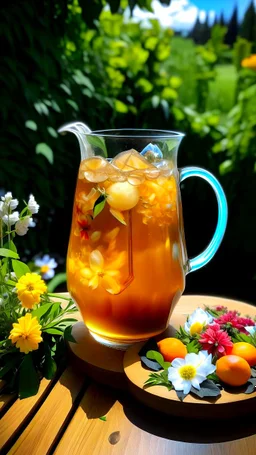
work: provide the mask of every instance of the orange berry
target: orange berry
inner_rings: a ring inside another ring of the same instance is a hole
[[[234,344],[231,353],[232,355],[236,355],[241,357],[246,360],[249,364],[251,366],[252,366],[256,365],[256,348],[252,345],[250,343],[244,342],[239,342]]]
[[[217,360],[216,365],[216,373],[220,380],[227,384],[231,386],[241,386],[245,384],[251,376],[251,371],[250,366],[246,360],[236,355],[226,355]]]
[[[187,353],[187,349],[186,347],[179,339],[169,337],[171,338],[166,338],[157,343],[160,352],[164,358],[165,361],[171,362],[176,358],[185,358],[185,357]]]

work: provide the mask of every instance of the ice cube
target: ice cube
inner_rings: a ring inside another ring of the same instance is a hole
[[[103,158],[99,156],[98,157],[94,157],[83,160],[83,161],[80,166],[80,172],[83,171],[84,178],[89,181],[91,182],[98,183],[103,182],[108,179],[109,175],[113,173],[113,170],[111,165]]]
[[[126,151],[120,153],[113,159],[112,164],[116,167],[123,171],[132,171],[132,170],[153,168],[153,165],[152,165],[139,153],[136,150],[133,149]]]
[[[157,145],[152,145],[154,144],[150,143],[140,152],[141,155],[146,157],[146,158],[149,162],[153,162],[159,160],[159,159],[163,159],[163,155],[160,149]]]
[[[131,185],[136,186],[140,185],[141,184],[145,181],[145,178],[144,173],[143,173],[139,171],[135,171],[128,174],[127,180]]]

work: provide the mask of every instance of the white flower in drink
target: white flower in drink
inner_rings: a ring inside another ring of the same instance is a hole
[[[3,195],[1,198],[3,202],[5,213],[8,213],[8,209],[11,210],[11,211],[16,209],[19,203],[17,199],[13,199],[12,197],[12,193],[11,192],[7,192],[4,197]]]
[[[252,336],[256,335],[256,325],[254,326],[245,326],[245,330]]]
[[[208,355],[208,351],[199,351],[199,354],[191,353],[186,355],[184,359],[179,358],[173,359],[172,366],[168,368],[168,379],[172,384],[175,390],[179,391],[183,391],[184,394],[188,394],[190,391],[192,386],[200,391],[200,384],[207,379],[208,375],[216,371],[216,366],[212,364],[212,354]]]
[[[190,316],[186,322],[184,326],[185,331],[191,335],[193,336],[194,335],[198,333],[201,333],[205,326],[207,326],[213,322],[213,318],[209,313],[205,311],[201,308],[197,308]]]
[[[30,227],[30,222],[31,218],[28,216],[22,219],[17,221],[15,225],[15,230],[16,234],[20,236],[24,236],[28,231],[29,225]]]
[[[16,223],[19,219],[19,213],[20,212],[16,211],[12,213],[11,212],[8,216],[7,214],[2,217],[3,222],[8,226],[11,226]]]
[[[40,272],[42,276],[43,279],[51,279],[55,275],[55,271],[54,270],[57,266],[58,265],[54,258],[50,258],[50,256],[49,255],[45,255],[41,258],[39,258],[35,260],[35,265],[38,267],[40,267]]]
[[[29,196],[28,207],[28,208],[32,214],[34,214],[38,213],[40,205],[39,207],[39,205],[35,200],[34,196],[32,194]]]

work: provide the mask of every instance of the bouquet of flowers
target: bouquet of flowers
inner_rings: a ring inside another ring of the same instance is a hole
[[[149,340],[139,353],[142,365],[153,372],[149,374],[149,378],[145,383],[145,387],[160,385],[165,386],[170,390],[174,389],[181,401],[190,393],[200,398],[220,396],[222,388],[228,387],[230,391],[235,387],[245,386],[244,393],[253,393],[256,389],[256,321],[250,317],[243,317],[236,311],[229,311],[227,307],[219,306],[213,308],[207,307],[203,309],[198,307],[187,319],[185,325],[176,332],[176,337],[163,339],[157,343],[155,339]]]
[[[32,216],[38,213],[39,207],[32,194],[20,214],[16,209],[19,203],[17,199],[12,198],[12,193],[8,192],[0,201],[0,378],[4,380],[5,384],[0,393],[18,392],[20,398],[36,395],[42,377],[50,379],[55,375],[58,366],[65,358],[65,340],[75,341],[71,335],[72,325],[76,320],[73,316],[76,308],[71,299],[51,293],[47,290],[47,286],[42,276],[46,279],[53,278],[56,262],[47,255],[35,261],[34,271],[25,263],[20,260],[14,241],[16,235],[23,236],[28,232],[29,227],[36,226]]]

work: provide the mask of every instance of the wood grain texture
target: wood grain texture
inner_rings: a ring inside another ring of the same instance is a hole
[[[38,405],[39,405],[44,396],[47,392],[51,381],[43,379],[40,384],[39,390],[37,395],[28,398],[23,400],[17,399],[6,413],[1,420],[0,431],[0,449],[14,436],[19,429],[21,425],[25,423],[26,420],[36,407]],[[15,395],[13,398],[15,399]]]
[[[54,455],[146,455],[228,455],[255,454],[256,440],[255,436],[230,442],[219,443],[220,437],[215,438],[218,443],[203,444],[198,442],[213,439],[213,433],[218,434],[218,425],[208,429],[208,434],[206,438],[207,428],[202,422],[194,425],[183,420],[176,422],[157,413],[151,412],[143,406],[141,407],[133,400],[125,395],[121,402],[117,400],[115,392],[101,386],[94,384],[87,389],[81,402],[66,431],[56,449]],[[230,437],[227,431],[222,434],[222,438],[226,439]],[[105,422],[98,418],[103,415],[107,416]],[[180,438],[196,442],[180,442]],[[190,430],[188,425],[192,427]]]
[[[164,412],[176,415],[184,416],[212,418],[228,417],[232,415],[242,415],[256,410],[256,392],[249,395],[243,393],[245,388],[230,390],[230,392],[223,390],[220,397],[216,399],[198,399],[190,394],[185,398],[184,403],[180,401],[175,391],[168,391],[164,386],[156,386],[144,389],[144,384],[149,376],[149,371],[141,366],[140,358],[138,354],[144,343],[140,343],[134,345],[126,351],[124,358],[124,366],[125,372],[129,380],[130,390],[133,395],[147,405]],[[204,296],[183,296],[177,305],[172,316],[170,328],[163,334],[160,335],[156,338],[161,339],[174,334],[176,328],[185,323],[186,317],[198,307],[222,305],[227,306],[229,310],[237,310],[243,315],[249,314],[253,317],[256,316],[256,307],[240,302],[232,300],[214,297]]]
[[[47,398],[26,428],[8,453],[11,454],[23,455],[27,454],[40,455],[46,455],[48,452],[65,422],[71,410],[75,400],[80,392],[84,382],[84,378],[68,368],[61,377],[49,394]]]

